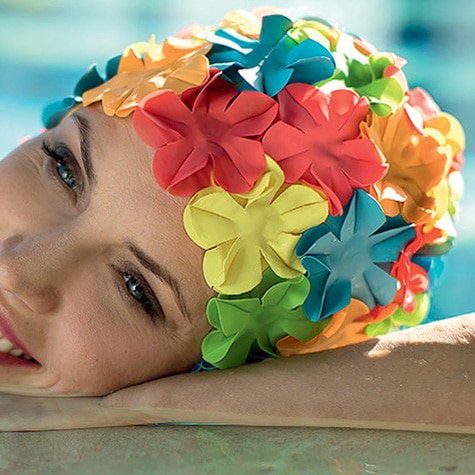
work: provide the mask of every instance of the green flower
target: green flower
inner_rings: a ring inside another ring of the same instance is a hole
[[[326,83],[331,83],[341,82],[343,86],[352,89],[361,96],[367,97],[370,103],[371,110],[377,115],[383,117],[395,112],[402,106],[405,96],[405,90],[407,86],[405,77],[399,66],[396,64],[396,60],[392,55],[379,53],[370,55],[366,58],[362,56],[359,60],[348,56],[343,52],[344,59],[340,64],[341,68],[336,68],[332,77],[317,84],[320,87],[324,87]]]
[[[302,341],[306,341],[314,337],[323,328],[322,323],[317,324],[310,321],[303,312],[302,305],[308,295],[310,286],[308,280],[302,275],[292,279],[281,279],[269,269],[264,273],[262,282],[254,289],[248,293],[237,296],[220,295],[210,300],[207,307],[208,322],[217,329],[207,335],[202,344],[203,359],[221,369],[236,367],[244,364],[251,349],[259,349],[272,356],[276,356],[275,347],[278,340],[287,335],[291,335]]]
[[[393,60],[390,56],[382,54],[374,54],[369,56],[367,65],[354,59],[349,61],[348,66],[348,71],[345,81],[345,85],[355,90],[360,96],[364,96],[369,99],[372,110],[379,116],[386,116],[398,110],[402,104],[405,96],[404,91],[404,86],[395,76],[403,73],[395,65]]]

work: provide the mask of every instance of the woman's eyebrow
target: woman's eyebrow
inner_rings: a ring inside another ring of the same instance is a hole
[[[81,160],[82,160],[89,184],[91,187],[95,182],[95,176],[93,164],[90,158],[90,126],[89,122],[85,117],[80,115],[79,113],[72,114],[72,118],[79,131],[80,136],[80,140]]]
[[[160,264],[131,242],[127,242],[127,246],[141,264],[148,270],[153,273],[156,277],[169,286],[173,293],[176,301],[181,311],[190,323],[191,321],[191,314],[186,304],[180,283],[171,273],[167,268]]]

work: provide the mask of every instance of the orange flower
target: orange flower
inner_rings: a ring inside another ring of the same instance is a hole
[[[289,335],[278,341],[276,346],[279,354],[285,357],[293,355],[313,353],[357,343],[370,339],[364,332],[368,322],[362,322],[358,321],[359,316],[369,313],[368,307],[362,302],[352,298],[350,305],[334,314],[329,320],[328,324],[323,331],[307,342],[302,342],[295,338]]]
[[[457,120],[448,114],[440,113],[434,117],[426,118],[420,109],[406,103],[398,112],[386,117],[380,117],[374,114],[370,115],[367,123],[362,123],[362,134],[374,141],[386,158],[390,168],[382,180],[373,186],[372,192],[380,202],[386,214],[393,216],[400,213],[407,222],[431,225],[443,216],[447,209],[448,203],[446,178],[454,158],[464,147],[463,131]]]
[[[179,95],[186,89],[193,86],[201,85],[208,76],[209,63],[205,55],[212,45],[204,41],[187,39],[171,38],[166,39],[163,45],[156,45],[152,35],[148,43],[137,43],[127,48],[122,57],[119,65],[118,74],[99,86],[83,93],[83,102],[86,107],[95,102],[101,101],[105,113],[110,116],[126,117],[134,110],[142,98],[155,91],[162,89],[170,89]]]
[[[283,10],[271,7],[258,7],[250,11],[239,9],[228,12],[224,17],[222,21],[222,26],[234,29],[244,36],[257,39],[260,34],[262,23],[262,18],[267,15],[278,14],[283,14]]]

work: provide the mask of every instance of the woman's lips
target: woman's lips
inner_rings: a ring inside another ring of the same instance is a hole
[[[8,354],[0,353],[0,365],[19,366],[33,367],[37,367],[40,365],[34,360],[28,361],[28,360],[13,356]]]
[[[17,347],[9,340],[5,336],[0,333],[0,354],[6,354],[13,357],[20,358],[24,360],[31,361],[34,359],[21,348]]]
[[[23,365],[38,365],[38,363],[31,355],[24,345],[18,338],[11,327],[5,315],[0,314],[0,363],[6,364]]]

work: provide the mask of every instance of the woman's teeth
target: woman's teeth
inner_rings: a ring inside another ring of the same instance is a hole
[[[0,352],[6,354],[24,359],[29,361],[33,359],[21,349],[16,347],[4,336],[0,332]]]

